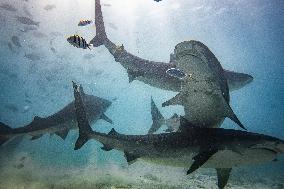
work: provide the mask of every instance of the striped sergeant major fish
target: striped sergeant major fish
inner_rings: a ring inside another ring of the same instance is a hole
[[[84,26],[88,25],[92,23],[92,20],[80,20],[78,24],[78,26]]]
[[[80,48],[87,49],[88,47],[91,51],[90,47],[91,45],[87,43],[85,39],[84,38],[79,36],[80,35],[73,35],[69,37],[68,36],[67,40],[69,43],[75,47]]]

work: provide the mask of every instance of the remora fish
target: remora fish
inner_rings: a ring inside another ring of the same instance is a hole
[[[245,128],[234,113],[229,104],[230,99],[227,81],[222,67],[218,60],[210,50],[202,42],[190,40],[182,42],[176,45],[173,56],[176,68],[171,68],[177,72],[171,72],[170,76],[176,75],[176,77],[185,76],[182,80],[180,92],[176,96],[162,104],[162,106],[175,105],[183,105],[185,113],[185,118],[190,122],[196,126],[203,127],[219,127],[226,116],[236,123],[242,128],[245,129]],[[181,70],[185,73],[180,74]]]
[[[37,22],[27,17],[24,17],[16,16],[17,20],[21,23],[27,25],[34,25],[39,27],[40,22]]]
[[[69,131],[69,130],[77,128],[75,112],[74,107],[74,101],[73,101],[56,113],[52,115],[45,118],[41,118],[36,116],[33,121],[29,124],[25,126],[18,128],[13,129],[2,123],[0,123],[0,145],[4,144],[8,140],[18,136],[27,135],[32,136],[32,139],[36,139],[42,136],[42,135],[50,133],[50,134],[54,133],[59,136],[63,139],[65,139]],[[88,118],[93,125],[98,119],[103,119],[108,122],[112,124],[112,120],[103,113],[108,109],[111,104],[111,102],[105,99],[91,95],[85,94],[81,87],[81,91],[86,108]]]
[[[95,0],[95,17],[96,35],[90,42],[95,48],[103,44],[114,57],[116,61],[120,63],[127,71],[129,78],[129,82],[132,82],[134,80],[138,80],[157,88],[179,92],[181,87],[181,83],[180,79],[172,77],[165,72],[169,69],[175,67],[175,65],[172,60],[172,55],[169,63],[159,62],[152,61],[140,58],[128,52],[124,49],[120,51],[117,51],[117,46],[113,42],[108,39],[105,31],[105,27],[102,14],[100,0]],[[224,70],[225,77],[228,81],[230,91],[240,88],[251,82],[253,79],[253,77],[247,74],[245,74]],[[238,79],[241,77],[243,79]]]
[[[108,134],[97,132],[92,130],[89,124],[80,92],[80,88],[73,82],[75,102],[75,109],[79,130],[79,136],[75,144],[75,150],[79,149],[90,139],[94,139],[100,142],[104,145],[101,149],[108,151],[115,149],[124,152],[126,160],[130,164],[134,162],[138,159],[158,164],[188,168],[187,175],[201,167],[208,168],[214,168],[217,170],[218,182],[218,188],[223,189],[229,178],[230,173],[233,167],[246,166],[244,165],[260,164],[269,161],[275,160],[279,154],[284,154],[284,141],[277,138],[265,135],[236,130],[217,128],[203,128],[194,126],[184,119],[181,119],[182,132],[144,135],[126,135],[117,133],[113,128]]]

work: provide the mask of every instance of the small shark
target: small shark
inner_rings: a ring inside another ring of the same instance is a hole
[[[18,136],[28,135],[32,136],[32,140],[39,138],[45,134],[49,133],[51,134],[55,134],[59,136],[63,139],[67,137],[69,130],[77,128],[76,118],[74,108],[74,101],[73,101],[56,113],[45,118],[43,118],[36,116],[31,123],[25,126],[17,128],[12,128],[8,126],[3,123],[0,123],[0,145],[4,144],[7,141],[13,138],[20,137]],[[85,94],[81,86],[81,92],[83,97],[84,103],[86,106],[87,116],[91,123],[91,124],[95,123],[98,119],[102,119],[110,123],[113,123],[111,119],[107,117],[104,113],[109,107],[111,104],[111,102],[105,99],[91,95]]]
[[[259,164],[269,161],[273,161],[279,155],[284,153],[284,141],[277,138],[266,135],[236,130],[217,128],[203,128],[194,126],[181,117],[181,132],[143,135],[128,135],[120,134],[113,129],[108,134],[97,132],[92,130],[89,124],[81,95],[80,88],[74,82],[73,84],[75,103],[75,109],[79,130],[79,135],[74,148],[76,150],[80,149],[88,140],[95,139],[103,144],[102,150],[108,151],[115,149],[124,152],[126,160],[130,164],[139,159],[153,163],[158,164],[188,168],[187,174],[190,174],[201,167],[208,168],[214,168],[217,170],[218,182],[218,186],[220,189],[224,188],[228,181],[232,168],[246,165]]]
[[[161,62],[157,62],[144,59],[136,56],[126,51],[123,45],[119,46],[115,45],[107,36],[103,19],[100,0],[95,0],[95,17],[96,35],[90,42],[95,48],[103,44],[113,56],[117,62],[119,62],[127,71],[130,83],[134,80],[138,80],[150,85],[161,89],[179,92],[181,87],[181,81],[178,79],[170,76],[165,72],[169,69],[175,67],[172,58],[172,54],[171,54],[169,63]],[[230,91],[235,90],[241,88],[251,82],[252,82],[253,78],[251,75],[224,70],[224,75],[228,81]]]

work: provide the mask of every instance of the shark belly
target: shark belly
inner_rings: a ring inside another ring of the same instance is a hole
[[[253,165],[257,165],[262,164],[266,162],[272,161],[276,158],[276,154],[272,152],[265,150],[260,149],[256,150],[246,150],[241,154],[239,154],[230,150],[223,150],[218,152],[214,155],[204,164],[203,164],[202,168],[229,168],[246,166]],[[178,153],[175,155],[163,155],[151,157],[147,156],[139,158],[143,161],[154,164],[161,165],[177,167],[188,168],[192,165],[193,161],[193,157],[198,153],[190,152],[192,153]]]
[[[201,59],[197,57],[189,55],[186,55],[180,59],[177,64],[180,68],[186,72],[188,76],[185,80],[181,85],[182,100],[182,104],[184,107],[185,114],[185,118],[193,124],[197,126],[204,127],[219,127],[223,121],[225,116],[224,115],[225,108],[224,104],[224,100],[220,86],[214,74],[207,64]]]

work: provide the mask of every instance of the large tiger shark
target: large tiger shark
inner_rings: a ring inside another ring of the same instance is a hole
[[[139,159],[153,163],[158,164],[188,168],[187,174],[190,174],[200,168],[214,168],[217,170],[218,182],[218,186],[220,189],[224,188],[228,181],[232,167],[246,166],[256,164],[261,164],[266,162],[275,160],[279,154],[284,154],[284,141],[277,138],[265,135],[236,130],[217,128],[207,128],[194,126],[183,118],[181,120],[181,132],[164,133],[160,134],[136,135],[128,135],[120,134],[113,129],[107,134],[93,131],[89,124],[80,91],[80,89],[76,83],[73,84],[75,103],[75,109],[79,130],[79,136],[75,144],[75,150],[80,149],[89,139],[95,139],[103,144],[102,150],[108,151],[115,149],[124,152],[126,160],[130,164]]]
[[[29,124],[25,126],[17,128],[12,128],[3,123],[0,123],[0,145],[4,144],[8,140],[21,136],[26,135],[32,136],[32,140],[39,138],[45,134],[55,134],[64,139],[65,139],[71,129],[77,129],[77,125],[75,113],[74,101],[73,101],[56,113],[45,118],[43,118],[36,116],[33,121]],[[111,104],[111,102],[105,99],[96,96],[85,94],[81,88],[83,96],[83,100],[86,107],[87,116],[91,123],[95,123],[98,119],[102,119],[112,124],[112,120],[106,116],[104,112],[108,109]]]
[[[95,17],[96,35],[90,42],[95,48],[103,44],[113,56],[117,62],[119,62],[127,71],[129,77],[129,81],[138,80],[157,88],[173,91],[180,92],[181,82],[179,79],[170,76],[165,72],[169,69],[175,67],[175,63],[173,61],[173,54],[170,55],[170,60],[168,63],[162,62],[157,62],[144,59],[136,56],[130,53],[125,50],[123,45],[119,46],[115,45],[107,36],[103,19],[100,0],[95,0]],[[252,76],[247,74],[234,72],[233,71],[223,70],[225,78],[227,79],[230,91],[242,88],[253,80]]]
[[[95,15],[96,35],[90,42],[95,48],[103,44],[113,56],[115,60],[121,64],[127,71],[129,77],[129,81],[138,80],[157,88],[180,92],[176,97],[164,103],[163,106],[172,105],[184,105],[185,117],[196,126],[205,127],[219,127],[227,116],[241,127],[244,128],[242,124],[232,110],[229,104],[229,90],[235,90],[244,86],[252,81],[253,77],[247,74],[240,73],[224,70],[218,60],[210,50],[203,44],[197,41],[188,41],[180,43],[175,47],[175,52],[171,54],[169,63],[151,61],[136,56],[126,51],[123,45],[118,47],[108,38],[106,33],[101,9],[100,0],[95,0]],[[191,79],[183,80],[167,74],[167,70],[171,69],[180,67],[188,75],[192,75]],[[184,58],[180,58],[177,52],[187,46],[187,47],[195,46],[191,49],[185,48],[192,51]],[[154,132],[156,129],[150,129],[149,133]]]

